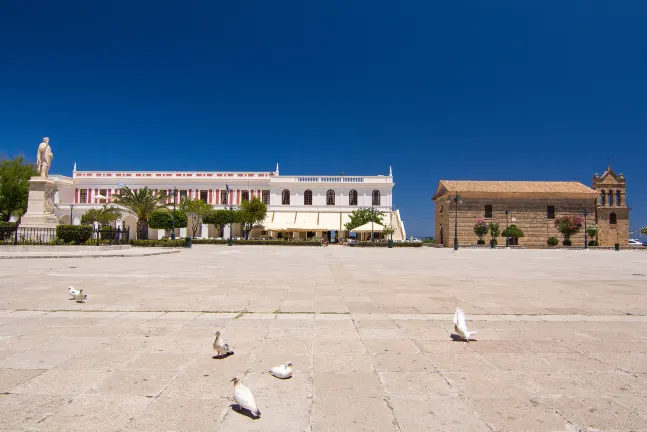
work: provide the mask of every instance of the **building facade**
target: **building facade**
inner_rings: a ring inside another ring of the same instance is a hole
[[[548,238],[555,237],[561,241],[563,237],[554,225],[555,219],[562,216],[578,216],[586,219],[587,226],[596,222],[599,228],[598,240],[601,246],[613,246],[616,242],[627,246],[629,237],[629,209],[626,205],[626,183],[622,174],[616,175],[609,167],[601,176],[595,175],[592,188],[578,182],[475,181],[455,181],[441,180],[433,197],[435,205],[435,229],[437,241],[445,246],[451,246],[457,231],[459,245],[476,244],[478,238],[474,231],[476,219],[483,218],[488,223],[493,222],[498,223],[502,232],[509,225],[514,224],[523,231],[524,237],[518,238],[518,245],[533,247],[546,246]],[[586,240],[584,226],[577,235],[571,237],[573,246],[584,246]],[[461,196],[462,202],[457,203],[454,197]],[[505,242],[505,238],[498,238],[499,243]],[[484,237],[490,239],[489,234]]]
[[[391,169],[388,175],[364,176],[326,176],[308,175],[302,176],[280,175],[278,163],[274,172],[217,172],[143,171],[112,172],[100,171],[78,171],[75,164],[72,177],[56,175],[51,176],[57,183],[56,203],[58,207],[56,213],[62,223],[79,224],[81,216],[89,209],[99,207],[112,202],[120,187],[126,186],[132,189],[147,187],[155,191],[165,191],[169,196],[166,205],[173,206],[172,190],[178,189],[177,203],[186,198],[200,199],[210,204],[216,209],[225,209],[226,205],[239,206],[241,202],[254,198],[260,199],[268,206],[267,216],[263,224],[253,231],[254,236],[266,235],[274,237],[305,238],[317,236],[333,240],[347,235],[344,226],[353,210],[363,207],[371,207],[384,213],[384,223],[395,227],[394,240],[405,239],[405,229],[398,210],[393,207],[393,177]],[[117,225],[129,227],[131,237],[135,235],[136,218],[125,212],[122,220]],[[214,238],[220,235],[213,226],[202,225],[198,236],[204,238]],[[149,238],[160,238],[169,234],[162,230],[149,229]],[[234,226],[232,236],[241,235],[240,226]],[[181,236],[187,235],[185,229],[178,229],[176,235]],[[227,196],[227,186],[231,192]]]

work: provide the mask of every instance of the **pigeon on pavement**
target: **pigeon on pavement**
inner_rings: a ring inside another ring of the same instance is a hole
[[[235,401],[240,407],[249,411],[256,418],[260,417],[261,413],[258,409],[253,396],[249,388],[242,384],[238,378],[234,377],[231,381],[235,382],[234,383],[234,392],[233,397]]]
[[[475,334],[479,332],[473,330],[472,332],[468,331],[466,324],[466,320],[464,312],[461,308],[457,308],[454,317],[454,328],[458,335],[467,343],[470,339]]]
[[[286,379],[291,377],[293,372],[292,363],[288,361],[286,365],[282,365],[276,366],[270,369],[269,373],[275,377],[282,379]]]
[[[79,290],[76,290],[73,286],[69,286],[68,289],[68,291],[71,297],[70,300],[74,300],[77,298],[75,297],[79,295]],[[84,297],[87,298],[87,295]]]
[[[87,297],[88,296],[84,294],[83,289],[80,289],[75,295],[74,293],[74,298],[77,303],[83,303],[84,301]]]
[[[222,336],[220,331],[216,332],[216,337],[213,343],[213,349],[218,357],[228,355],[234,353],[229,347],[227,343],[226,344]]]

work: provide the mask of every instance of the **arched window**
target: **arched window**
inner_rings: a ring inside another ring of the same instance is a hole
[[[608,193],[608,204],[609,206],[613,205],[613,191],[609,190]]]
[[[616,193],[616,206],[620,206],[621,204],[621,195],[620,190],[617,190]]]
[[[349,193],[349,204],[350,206],[354,206],[358,205],[358,195],[356,190],[351,190]]]
[[[617,223],[617,217],[616,213],[610,213],[609,219],[609,223],[612,225],[616,225]]]
[[[286,189],[285,188],[282,192],[282,205],[290,205],[290,191]]]
[[[606,205],[606,195],[604,189],[602,192],[601,190],[600,201],[600,205],[602,206]]]
[[[312,205],[312,191],[310,190],[306,190],[304,194],[304,205]]]
[[[376,206],[380,206],[381,199],[381,195],[379,190],[373,190],[372,195],[372,205]]]
[[[334,190],[331,189],[326,192],[326,204],[329,205],[335,205],[335,194]]]

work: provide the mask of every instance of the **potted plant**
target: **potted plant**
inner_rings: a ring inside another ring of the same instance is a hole
[[[586,230],[586,234],[592,239],[588,242],[588,246],[598,246],[599,244],[597,240],[595,240],[596,237],[599,232],[599,228],[596,223],[591,225],[587,226]]]
[[[554,247],[558,245],[558,239],[555,237],[549,237],[547,240],[547,244],[552,247]]]
[[[565,246],[571,246],[571,236],[577,234],[581,228],[584,221],[583,217],[575,216],[562,216],[555,219],[555,226],[559,232],[564,236],[563,245]]]
[[[524,235],[523,231],[514,224],[512,224],[501,233],[502,237],[514,239],[515,240],[509,243],[511,244],[518,244],[518,238],[524,237]]]
[[[490,246],[491,248],[495,248],[496,247],[498,243],[497,238],[499,236],[500,232],[500,228],[498,223],[490,222],[488,226],[488,229],[492,238],[491,238],[490,242]]]
[[[488,232],[488,227],[487,223],[484,218],[478,218],[474,226],[474,232],[478,237],[479,239],[477,243],[478,244],[480,245],[485,244],[485,240],[483,238]]]

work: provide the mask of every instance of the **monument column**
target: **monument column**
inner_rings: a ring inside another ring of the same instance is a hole
[[[53,156],[49,142],[49,138],[45,137],[39,146],[37,156],[37,168],[40,175],[32,177],[29,181],[29,192],[28,197],[27,210],[21,219],[20,226],[30,228],[55,228],[58,224],[58,219],[54,213],[55,207],[54,199],[56,191],[56,183],[48,177],[49,170]]]

